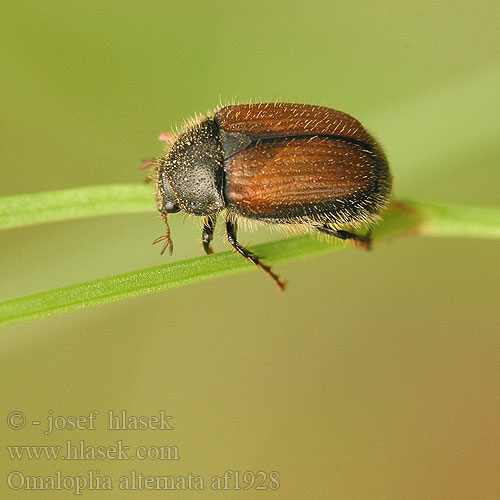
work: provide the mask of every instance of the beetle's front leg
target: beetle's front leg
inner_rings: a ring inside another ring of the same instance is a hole
[[[259,257],[248,250],[237,242],[236,235],[237,228],[236,227],[236,223],[228,219],[226,221],[226,225],[227,237],[229,242],[236,251],[246,259],[250,260],[253,263],[265,271],[269,275],[270,275],[282,292],[285,288],[285,283],[272,271],[271,267],[266,265],[261,262]]]
[[[359,235],[347,231],[334,229],[326,225],[318,226],[315,228],[319,231],[344,240],[352,240],[367,250],[371,250],[371,237],[370,232],[366,235]]]
[[[153,245],[158,243],[162,241],[166,241],[165,242],[162,249],[160,253],[160,255],[164,255],[163,254],[168,247],[169,253],[171,256],[173,252],[173,245],[170,234],[170,229],[167,218],[167,213],[162,213],[162,216],[164,220],[166,227],[166,234],[159,237],[154,241],[153,240]]]
[[[215,216],[207,216],[204,221],[204,224],[202,236],[202,244],[204,249],[207,254],[211,254],[214,252],[210,246],[211,242],[213,238],[213,234],[216,223],[217,217]]]

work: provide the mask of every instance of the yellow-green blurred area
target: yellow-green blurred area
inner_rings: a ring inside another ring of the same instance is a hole
[[[288,291],[281,295],[261,270],[3,329],[1,333],[1,437],[4,445],[57,445],[84,440],[85,445],[178,446],[180,460],[13,460],[3,445],[0,460],[2,498],[73,498],[73,491],[29,491],[8,473],[19,470],[26,476],[87,476],[90,470],[112,478],[112,491],[85,490],[85,498],[144,498],[415,499],[500,499],[500,380],[499,247],[498,242],[411,237],[377,245],[371,253],[351,249],[307,261],[277,266],[276,271],[288,281]],[[214,1],[1,1],[0,57],[1,195],[99,184],[142,182],[141,159],[162,154],[157,136],[221,102],[282,100],[326,105],[353,114],[383,143],[391,162],[396,196],[428,201],[491,205],[499,204],[500,118],[500,7],[497,0],[476,2]],[[55,223],[1,232],[1,299],[166,263],[151,242],[164,231],[153,204],[151,213]],[[205,480],[203,491],[120,490],[119,478],[135,471],[151,476],[201,475]],[[227,471],[280,472],[278,490],[250,489],[215,491],[210,479]],[[107,431],[106,411],[155,416],[161,409],[173,417],[173,430]],[[170,217],[177,260],[201,255],[199,222],[180,214]],[[84,415],[99,410],[95,430],[60,430],[44,434],[47,416]],[[241,232],[240,243],[250,246],[278,236],[264,229],[255,233]],[[24,412],[28,424],[18,431],[8,427],[6,417],[12,411]],[[215,251],[228,250],[221,229],[216,235]]]

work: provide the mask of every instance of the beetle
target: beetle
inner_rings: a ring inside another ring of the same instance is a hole
[[[381,147],[356,119],[346,113],[322,106],[290,103],[254,103],[223,106],[209,115],[193,120],[178,134],[161,134],[160,139],[168,141],[166,154],[154,162],[157,207],[166,224],[166,232],[152,243],[165,242],[161,254],[168,248],[171,255],[173,248],[167,216],[180,211],[203,218],[202,246],[207,254],[212,253],[211,243],[218,214],[224,211],[227,239],[236,252],[257,265],[273,278],[279,288],[284,289],[284,283],[261,258],[237,242],[237,221],[241,218],[289,227],[298,226],[345,240],[351,240],[366,248],[371,246],[370,233],[358,234],[352,231],[364,227],[371,228],[380,218],[390,196],[392,180],[387,159]]]

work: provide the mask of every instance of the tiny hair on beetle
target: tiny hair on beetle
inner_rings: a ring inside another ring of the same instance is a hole
[[[380,215],[386,207],[391,193],[392,179],[386,155],[377,141],[356,119],[346,113],[322,106],[278,102],[225,105],[206,115],[197,115],[180,130],[161,134],[158,139],[165,142],[165,155],[155,160],[147,160],[140,168],[153,167],[157,207],[165,223],[166,232],[152,243],[163,242],[162,255],[167,249],[172,255],[173,247],[168,220],[169,214],[181,212],[203,218],[202,247],[207,254],[212,253],[211,243],[219,214],[223,219],[228,242],[236,252],[265,271],[283,291],[285,284],[261,258],[240,244],[237,239],[238,223],[250,228],[257,222],[297,231],[313,231],[344,240],[349,240],[363,248],[371,249],[371,228],[380,221]]]

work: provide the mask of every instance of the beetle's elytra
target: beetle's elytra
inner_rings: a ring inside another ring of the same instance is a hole
[[[180,211],[204,217],[202,244],[206,253],[211,253],[210,245],[218,213],[225,211],[225,221],[228,240],[237,252],[267,272],[283,290],[284,285],[277,275],[254,254],[239,244],[236,237],[237,221],[240,217],[275,224],[294,224],[339,238],[354,240],[369,249],[370,235],[355,234],[344,227],[373,227],[386,205],[391,192],[391,175],[386,157],[378,143],[356,119],[345,113],[321,106],[286,103],[256,103],[224,106],[212,115],[192,123],[177,135],[166,135],[169,145],[166,155],[155,162],[157,204],[167,226],[166,234],[154,241],[165,241],[162,253],[168,248],[173,251],[166,215]]]

